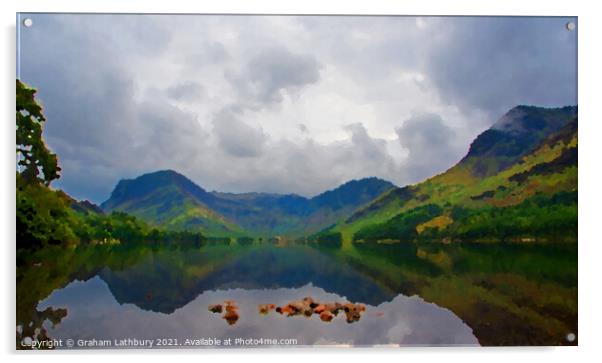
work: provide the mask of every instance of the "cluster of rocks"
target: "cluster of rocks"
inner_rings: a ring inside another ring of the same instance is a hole
[[[315,301],[310,297],[306,297],[301,300],[294,301],[282,306],[277,306],[274,304],[262,304],[258,305],[258,310],[261,315],[265,315],[272,311],[288,317],[295,316],[301,316],[310,317],[315,314],[324,322],[330,322],[342,311],[345,315],[347,323],[353,323],[359,321],[362,313],[367,309],[363,303],[354,304],[349,302],[345,303],[334,302],[330,303],[322,303]],[[222,304],[217,304],[209,305],[208,310],[215,314],[223,314],[222,318],[226,320],[229,325],[235,325],[239,318],[238,308],[234,301],[226,301]]]
[[[213,313],[221,314],[225,311],[222,317],[230,325],[235,325],[239,318],[238,309],[234,301],[225,301],[223,305],[219,304],[209,305],[208,310]]]
[[[263,316],[273,310],[282,315],[289,316],[301,316],[310,317],[314,314],[319,315],[320,319],[325,322],[331,322],[340,312],[344,312],[347,323],[352,323],[360,320],[362,314],[366,308],[364,304],[342,303],[337,302],[331,303],[322,303],[315,301],[310,297],[306,297],[301,300],[291,302],[283,306],[276,307],[274,304],[263,304],[259,305],[259,311]]]

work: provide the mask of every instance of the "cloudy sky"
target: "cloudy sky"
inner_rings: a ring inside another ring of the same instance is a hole
[[[119,179],[135,177],[143,173],[168,168],[182,173],[206,189],[236,192],[257,191],[314,195],[351,179],[376,176],[402,186],[439,173],[456,163],[467,152],[470,141],[518,103],[557,107],[576,103],[576,31],[566,30],[567,18],[377,17],[335,17],[156,15],[29,15],[34,26],[20,29],[20,78],[38,89],[48,120],[45,130],[47,143],[58,154],[63,173],[55,184],[75,197],[100,202],[106,199]]]

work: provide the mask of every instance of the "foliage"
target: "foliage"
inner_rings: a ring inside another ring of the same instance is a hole
[[[433,228],[441,230],[446,228],[453,223],[453,219],[446,215],[441,215],[432,219],[427,222],[417,225],[416,229],[419,234],[423,233],[426,230]]]
[[[417,226],[430,220],[442,213],[442,208],[434,204],[427,205],[418,207],[398,215],[383,224],[372,225],[359,230],[354,236],[354,240],[375,241],[391,239],[394,240],[414,240],[418,235]]]
[[[67,196],[63,193],[53,191],[42,184],[27,182],[23,175],[16,173],[16,231],[17,249],[24,248],[30,248],[44,244],[71,244],[79,242],[79,238],[74,231],[74,227],[78,226],[80,222],[70,210]]]
[[[36,90],[17,80],[16,85],[16,149],[19,160],[18,165],[24,167],[24,171],[16,173],[16,224],[17,250],[35,249],[45,245],[76,245],[80,243],[140,243],[144,242],[187,243],[199,245],[204,241],[203,234],[185,231],[167,231],[151,227],[141,220],[122,212],[114,212],[106,216],[95,206],[88,202],[77,202],[62,191],[55,191],[49,188],[50,182],[59,177],[60,170],[56,154],[51,153],[46,146],[42,137],[42,123],[46,121],[40,105],[35,99]]]
[[[54,191],[42,184],[26,182],[21,174],[17,174],[17,249],[32,249],[47,245],[64,245],[118,243],[160,243],[201,245],[206,239],[201,233],[186,231],[170,231],[152,227],[140,219],[122,212],[114,212],[107,215],[93,212],[77,212],[72,207],[76,202],[61,191]]]
[[[433,239],[447,241],[454,239],[466,241],[537,240],[550,242],[554,237],[576,242],[577,234],[577,140],[578,122],[575,107],[551,109],[521,106],[510,112],[489,130],[477,137],[466,157],[447,171],[415,185],[394,189],[355,212],[346,220],[338,224],[333,230],[341,231],[348,240],[360,240],[365,234],[373,240],[426,240]],[[408,235],[401,236],[395,230],[404,226],[394,226],[393,218],[429,204],[439,205],[444,211],[432,219],[416,226],[419,232],[417,237],[410,225],[407,230]],[[561,202],[562,196],[571,195],[575,202],[567,203]]]
[[[481,345],[557,345],[572,344],[566,340],[566,332],[577,330],[577,244],[555,243],[536,244],[502,243],[466,243],[458,244],[424,243],[414,244],[407,243],[385,244],[358,243],[350,250],[337,254],[349,265],[392,290],[399,291],[407,296],[417,295],[429,302],[451,310],[470,326]]]
[[[238,244],[243,245],[249,245],[253,243],[254,239],[250,237],[239,237],[236,239]]]
[[[434,204],[418,207],[402,213],[386,222],[361,228],[354,236],[355,241],[407,240],[411,241],[424,240],[512,241],[519,240],[576,240],[577,234],[577,192],[561,192],[551,195],[539,193],[517,205],[501,207],[487,205],[477,208],[469,208],[457,205],[446,210]],[[445,223],[431,224],[440,219],[445,219]],[[449,217],[444,214],[449,212]]]
[[[60,167],[58,165],[57,156],[48,149],[42,137],[43,124],[46,120],[41,107],[35,99],[36,90],[16,79],[16,151],[18,159],[18,166],[25,168],[21,173],[24,179],[29,182],[38,181],[43,183],[49,185],[52,180],[59,178]]]
[[[497,240],[510,240],[524,238],[547,239],[563,239],[576,240],[577,234],[577,192],[562,192],[552,195],[538,194],[517,205],[505,207],[488,207],[472,209],[457,206],[452,211],[453,224],[445,231],[432,231],[431,236],[447,236],[462,239],[476,240],[493,237]]]
[[[323,232],[325,233],[320,233],[315,236],[315,242],[321,246],[330,247],[336,247],[338,248],[342,246],[342,234],[339,232]]]

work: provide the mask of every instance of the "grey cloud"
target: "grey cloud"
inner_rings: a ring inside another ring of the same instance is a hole
[[[190,161],[196,150],[208,146],[209,134],[202,129],[193,114],[184,112],[166,102],[158,103],[147,101],[138,106],[138,119],[131,122],[139,128],[128,130],[133,133],[133,143],[132,147],[140,149],[140,153],[146,152],[146,159],[150,160],[149,166],[152,166],[153,160],[168,160],[175,165],[182,165]]]
[[[315,43],[315,48],[330,56],[329,63],[336,63],[339,69],[348,68],[350,74],[366,87],[367,96],[373,101],[388,99],[388,108],[395,109],[395,97],[404,98],[403,89],[396,93],[390,86],[386,79],[400,72],[415,72],[424,75],[424,84],[436,94],[442,102],[459,109],[464,115],[466,128],[482,131],[509,109],[520,104],[530,104],[544,106],[561,106],[577,103],[577,66],[576,61],[577,31],[567,31],[565,26],[568,21],[578,21],[575,17],[423,17],[424,27],[417,26],[415,17],[341,17],[304,17],[300,21],[307,31],[320,34],[320,41]],[[369,37],[364,43],[355,40],[353,34],[358,32]],[[486,119],[473,117],[474,110],[486,115]],[[431,112],[429,106],[412,111]]]
[[[482,18],[446,18],[438,25],[443,35],[433,38],[432,50],[425,59],[429,76],[433,79],[444,100],[458,105],[463,108],[475,107],[488,111],[494,119],[518,104],[531,104],[545,106],[558,106],[576,103],[576,31],[567,31],[565,25],[569,18]]]
[[[409,152],[409,157],[402,167],[411,182],[415,182],[423,179],[443,171],[457,161],[461,156],[463,149],[456,146],[452,141],[455,135],[453,130],[444,124],[440,116],[435,114],[419,114],[405,121],[402,126],[396,129],[399,141],[403,147],[407,148]]]
[[[47,27],[53,31],[31,34],[38,39],[27,39],[22,62],[22,78],[38,87],[49,120],[46,133],[50,146],[58,153],[63,170],[63,176],[55,185],[78,198],[87,198],[99,202],[105,199],[119,179],[158,169],[172,168],[187,174],[204,187],[236,191],[296,192],[307,195],[316,194],[350,179],[371,175],[386,176],[391,163],[383,149],[382,141],[372,140],[362,125],[350,126],[351,141],[325,145],[318,144],[311,140],[298,144],[283,140],[271,141],[261,128],[250,125],[244,121],[245,112],[250,112],[243,102],[226,107],[216,114],[212,121],[213,129],[204,131],[193,116],[169,104],[169,99],[155,93],[152,100],[137,101],[135,78],[113,56],[110,45],[86,32],[72,32],[62,21]],[[274,92],[291,92],[317,80],[318,75],[315,60],[283,51],[267,53],[279,55],[280,77],[270,78],[267,68],[271,64],[266,53],[249,63],[256,72],[247,78],[261,85],[258,100],[277,101]],[[181,84],[168,90],[165,96],[186,97],[198,89],[194,86]],[[288,78],[285,70],[300,71]]]
[[[115,184],[120,178],[134,176],[141,172],[164,167],[176,167],[180,159],[190,158],[191,152],[202,137],[198,125],[192,116],[184,113],[162,101],[136,103],[135,79],[121,65],[125,59],[114,56],[121,50],[106,41],[105,27],[114,26],[118,28],[127,25],[127,17],[78,17],[73,15],[55,16],[33,15],[35,23],[39,30],[22,34],[21,78],[39,89],[38,97],[43,104],[48,121],[45,126],[45,136],[49,145],[58,155],[62,170],[61,177],[54,185],[65,190],[76,198],[84,198],[99,202],[108,196]],[[139,45],[132,50],[147,56],[153,56],[152,52],[162,52],[164,47]],[[140,40],[136,34],[123,35],[129,44],[130,38]],[[135,22],[150,21],[149,19],[131,19]],[[165,37],[157,37],[157,44],[161,43]]]
[[[249,97],[259,103],[260,107],[281,103],[284,92],[293,95],[306,85],[316,83],[319,79],[320,64],[314,57],[307,55],[295,54],[283,47],[264,49],[251,59],[246,66],[244,73],[240,74],[228,72],[224,75],[230,80],[234,88],[241,92],[245,97]]]
[[[198,48],[197,57],[203,58],[212,63],[216,63],[230,59],[230,55],[223,44],[219,42],[215,41],[209,41],[203,46]]]
[[[167,46],[172,39],[172,33],[164,25],[161,21],[161,15],[134,14],[130,14],[122,16],[114,16],[107,20],[105,15],[94,15],[88,14],[80,18],[85,22],[93,24],[100,24],[93,31],[101,31],[103,38],[113,41],[110,43],[121,45],[118,49],[115,49],[117,54],[124,53],[155,57],[159,54],[165,51]],[[114,41],[117,36],[119,39],[119,43]],[[74,18],[79,15],[73,15]],[[89,20],[88,17],[94,17]],[[105,24],[108,22],[112,24]]]
[[[386,151],[386,140],[371,137],[361,123],[345,127],[351,138],[328,144],[320,144],[311,139],[307,139],[302,142],[293,142],[286,140],[267,140],[265,147],[266,151],[257,157],[229,161],[228,167],[239,171],[222,178],[222,190],[237,191],[256,191],[280,193],[295,193],[307,196],[312,196],[337,186],[347,181],[368,176],[375,176],[395,182],[401,180],[397,177],[404,175],[400,166]]]
[[[194,45],[194,47],[184,49],[181,54],[177,54],[175,55],[179,62],[183,64],[188,72],[193,71],[200,66],[215,64],[222,62],[228,61],[231,57],[224,45],[221,43],[216,41],[212,41],[208,39],[199,39],[199,43]]]
[[[215,135],[217,136],[219,144],[226,152],[234,156],[241,157],[257,157],[262,151],[266,140],[266,136],[261,128],[254,128],[240,119],[243,115],[242,111],[238,109],[226,108],[218,113],[215,117],[213,123]]]
[[[385,140],[370,136],[362,123],[355,123],[344,128],[350,135],[350,139],[324,145],[309,140],[297,146],[287,145],[279,145],[277,151],[280,155],[286,155],[283,159],[287,166],[286,172],[289,191],[293,184],[295,189],[306,195],[312,195],[337,186],[342,183],[355,178],[362,178],[368,176],[375,176],[396,182],[402,174],[398,164],[387,152]]]
[[[420,60],[424,55],[424,50],[429,44],[416,29],[414,17],[402,17],[396,16],[388,17],[339,16],[335,17],[299,17],[299,23],[309,32],[319,34],[319,41],[312,45],[316,49],[327,50],[331,62],[336,60],[338,66],[347,68],[353,72],[353,76],[382,79],[390,76],[391,69],[417,69],[421,64]],[[355,35],[359,33],[370,38],[363,41],[357,39]],[[362,43],[359,49],[358,43]]]
[[[356,123],[347,126],[345,129],[351,133],[351,141],[357,152],[361,153],[361,155],[369,160],[379,161],[388,158],[388,153],[386,149],[386,142],[383,140],[370,137],[365,127],[360,123]]]
[[[205,96],[206,92],[205,88],[200,84],[193,82],[187,81],[168,88],[167,91],[167,95],[171,98],[176,100],[185,101],[198,101]]]
[[[306,85],[317,82],[319,78],[319,64],[313,57],[291,53],[285,48],[273,48],[262,51],[248,62],[244,74],[236,74],[228,71],[225,76],[242,96],[236,103],[226,106],[215,115],[213,122],[215,134],[222,149],[234,156],[241,157],[256,157],[261,153],[267,140],[267,136],[260,127],[254,127],[241,120],[244,112],[276,104],[282,102],[282,92],[293,94]]]
[[[491,123],[515,104],[561,105],[575,102],[575,34],[564,30],[566,19],[508,18],[430,18],[426,29],[417,29],[412,18],[303,17],[297,20],[304,25],[312,48],[295,48],[301,41],[270,30],[270,23],[259,17],[197,17],[193,34],[179,18],[129,15],[33,15],[35,27],[21,33],[21,78],[38,88],[48,119],[45,135],[51,148],[58,154],[64,175],[54,185],[79,198],[87,198],[99,202],[106,198],[118,180],[153,170],[171,168],[186,174],[205,188],[226,191],[262,191],[313,195],[353,178],[377,176],[402,185],[420,180],[447,169],[461,157],[476,132],[491,125],[482,123],[477,131],[472,114],[488,113]],[[318,143],[315,138],[321,121],[339,130],[343,121],[306,119],[301,106],[289,125],[302,131],[301,141],[274,137],[267,125],[257,125],[263,114],[272,118],[284,109],[283,99],[301,92],[335,93],[342,98],[349,96],[336,86],[355,83],[362,91],[346,100],[375,107],[378,119],[346,126],[347,139]],[[413,97],[391,78],[401,73],[422,73],[430,90],[448,104],[407,105],[402,100]],[[388,148],[397,142],[410,152],[407,161],[389,154]],[[151,85],[144,77],[150,72],[165,72],[166,81]],[[323,69],[333,69],[348,82],[328,82]],[[207,34],[220,34],[223,26],[237,39],[204,36],[202,30],[211,28]],[[395,131],[399,139],[384,139],[373,135]],[[393,130],[400,115],[417,114]],[[352,35],[356,30],[370,37],[356,42]],[[154,91],[140,91],[141,80]],[[450,118],[443,107],[455,110]]]
[[[132,91],[132,81],[120,77],[120,70],[110,61],[102,61],[111,52],[104,41],[84,37],[73,28],[81,30],[86,34],[85,28],[79,28],[82,19],[69,16],[51,17],[34,15],[34,22],[39,30],[22,33],[21,66],[21,78],[39,89],[38,96],[44,106],[48,121],[45,126],[45,134],[50,147],[59,155],[59,161],[63,169],[61,177],[55,184],[77,197],[96,199],[101,194],[109,193],[115,172],[110,151],[126,149],[130,143],[128,132],[114,132],[112,124],[119,130],[119,122],[131,119],[133,111],[128,104]],[[128,127],[127,122],[122,125]]]

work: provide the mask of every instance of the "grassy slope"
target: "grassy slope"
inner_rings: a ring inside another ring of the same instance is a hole
[[[348,216],[359,207],[369,202],[379,195],[395,186],[386,181],[374,177],[350,181],[341,185],[334,189],[322,193],[312,198],[307,198],[292,194],[286,195],[259,193],[250,193],[238,194],[213,192],[216,200],[208,206],[241,226],[252,235],[261,236],[284,236],[293,238],[303,236],[317,232]]]
[[[200,199],[199,194],[208,194],[182,176],[170,171],[162,171],[133,180],[120,181],[114,192],[117,196],[113,196],[106,202],[102,206],[104,210],[111,211],[118,210],[135,216],[152,225],[173,230],[199,231],[209,236],[239,236],[244,234],[242,228],[207,206]],[[152,179],[146,185],[142,178]]]
[[[561,191],[577,191],[577,166],[576,162],[577,142],[577,119],[567,125],[541,142],[534,150],[523,157],[519,161],[500,171],[485,177],[475,176],[474,168],[477,158],[467,158],[447,171],[416,185],[390,191],[356,213],[334,229],[343,233],[344,240],[350,241],[354,233],[367,226],[383,223],[397,215],[416,207],[432,203],[448,208],[444,215],[448,211],[450,206],[460,205],[469,208],[480,208],[488,206],[506,207],[516,205],[537,193],[550,194]]]
[[[314,233],[333,224],[349,215],[358,207],[369,202],[376,196],[394,187],[391,183],[375,178],[369,178],[351,181],[310,199],[295,195],[285,195],[258,193],[234,194],[227,193],[207,192],[182,175],[172,171],[160,171],[141,176],[133,180],[123,180],[118,184],[110,198],[102,206],[105,211],[119,210],[140,218],[151,224],[174,230],[200,231],[209,236],[221,236],[236,237],[244,235],[258,237],[281,236],[296,237]]]
[[[117,209],[136,216],[150,223],[170,229],[175,230],[199,230],[213,236],[230,235],[238,235],[242,232],[241,228],[188,195],[174,186],[169,186],[155,191],[139,199],[130,200],[120,205]]]

